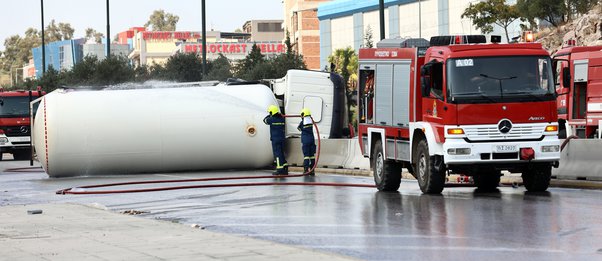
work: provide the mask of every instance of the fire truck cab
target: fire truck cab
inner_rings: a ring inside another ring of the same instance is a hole
[[[548,52],[539,43],[517,44],[486,43],[485,35],[466,35],[462,36],[435,36],[429,41],[422,39],[398,39],[379,42],[376,48],[359,49],[359,93],[358,97],[359,125],[358,130],[360,145],[363,155],[370,158],[376,185],[379,190],[394,191],[400,187],[401,168],[407,168],[417,179],[422,193],[440,193],[443,189],[448,174],[457,173],[474,177],[475,184],[481,189],[492,189],[498,186],[502,170],[522,174],[525,187],[530,191],[545,191],[549,185],[552,166],[558,166],[559,152],[558,128],[552,63]]]
[[[567,138],[567,132],[575,135],[581,138],[588,138],[596,136],[596,131],[600,137],[600,129],[602,114],[602,46],[574,46],[574,40],[571,40],[566,47],[560,50],[553,56],[555,72],[557,76],[556,89],[558,96],[557,103],[559,120],[560,138]]]
[[[31,150],[30,111],[30,102],[46,93],[39,91],[25,91],[21,90],[13,91],[6,91],[0,90],[0,161],[3,153],[12,153],[14,160],[28,160],[31,156]],[[32,109],[37,110],[37,105]]]

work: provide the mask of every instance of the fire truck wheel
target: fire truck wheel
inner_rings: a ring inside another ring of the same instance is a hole
[[[479,173],[474,175],[474,181],[476,186],[481,190],[493,190],[497,188],[500,182],[501,171],[497,171],[493,170],[495,171],[489,171],[485,173]]]
[[[391,161],[387,161],[385,156],[383,152],[382,141],[377,140],[374,147],[373,156],[373,165],[372,163],[373,168],[375,185],[379,191],[396,191],[399,189],[401,180],[401,164]]]
[[[524,171],[522,174],[523,183],[528,192],[539,192],[546,191],[549,186],[551,177],[552,166],[538,166]]]
[[[427,141],[423,139],[418,143],[414,159],[414,169],[421,191],[428,194],[437,194],[441,192],[445,184],[445,168],[443,165],[443,159],[439,155],[430,156]]]

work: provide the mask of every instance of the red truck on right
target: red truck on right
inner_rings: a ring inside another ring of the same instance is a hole
[[[574,46],[574,40],[566,42],[570,43],[553,55],[554,68],[557,75],[556,87],[559,124],[559,134],[560,138],[565,138],[568,136],[574,135],[580,138],[592,138],[600,136],[600,127],[602,116],[602,46]]]

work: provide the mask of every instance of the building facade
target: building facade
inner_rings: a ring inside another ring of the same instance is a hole
[[[84,57],[83,52],[83,45],[85,41],[84,37],[79,39],[66,40],[47,43],[45,49],[45,63],[46,69],[52,68],[59,71],[62,70],[69,70]],[[42,58],[42,48],[41,46],[33,48],[32,51],[35,69],[35,74],[37,78],[41,77],[43,73]]]
[[[289,33],[294,50],[303,55],[306,64],[309,69],[317,70],[320,69],[320,40],[320,30],[318,16],[318,5],[322,3],[328,2],[331,0],[283,0],[284,10],[284,30]]]
[[[481,34],[481,31],[475,28],[470,19],[461,17],[463,12],[472,3],[480,2],[478,0],[385,0],[385,33],[384,38],[401,38],[405,37],[430,39],[431,36],[457,34]],[[322,68],[328,65],[327,58],[335,49],[350,47],[357,50],[365,45],[364,37],[369,27],[372,32],[374,45],[380,38],[380,29],[378,1],[366,0],[339,0],[321,4],[318,9],[318,17],[320,25],[320,64]],[[510,35],[517,35],[518,21],[516,26],[511,26]],[[492,34],[503,35],[503,30],[495,26]],[[508,4],[512,4],[516,1],[512,0]],[[503,36],[503,41],[507,40]]]
[[[51,67],[58,71],[65,70],[69,70],[86,56],[95,56],[99,59],[104,59],[106,56],[106,44],[86,43],[86,39],[80,38],[81,39],[66,40],[53,42],[46,44],[45,55],[46,68],[47,70]],[[43,73],[42,60],[42,47],[41,46],[32,49],[33,57],[33,65],[35,69],[35,75],[37,78],[41,77]],[[120,55],[126,57],[130,52],[130,47],[126,44],[111,44],[111,55]],[[106,39],[102,41],[106,42]]]
[[[143,32],[139,32],[135,35],[133,40],[134,46],[133,50],[128,57],[133,60],[136,65],[141,65],[164,64],[174,54],[178,52],[190,52],[201,53],[202,49],[201,32],[166,32],[147,31]],[[280,34],[276,36],[270,41],[251,41],[256,35],[252,33],[238,33],[214,31],[207,31],[206,48],[207,58],[211,60],[217,58],[219,54],[226,56],[229,60],[236,61],[242,59],[250,52],[251,48],[254,43],[258,45],[264,55],[269,56],[275,55],[286,52],[282,39]],[[271,39],[267,36],[263,35],[259,31],[260,39]]]
[[[285,37],[283,25],[283,20],[251,20],[244,23],[242,28],[243,32],[251,35],[250,41],[260,42],[271,41],[282,41]]]

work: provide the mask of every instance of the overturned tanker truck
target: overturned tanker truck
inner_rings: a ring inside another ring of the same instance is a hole
[[[277,95],[268,87],[259,83],[241,82],[230,84],[211,82],[184,84],[168,84],[159,89],[152,86],[91,90],[59,89],[37,100],[39,108],[32,122],[32,139],[37,157],[47,174],[52,177],[128,174],[221,169],[261,168],[270,165],[273,160],[268,126],[262,122],[269,104],[279,105],[297,113],[302,106],[311,106],[319,117],[318,127],[326,133],[323,139],[339,135],[342,124],[338,113],[334,109],[336,89],[329,73],[305,71],[290,72],[280,83],[285,85],[278,90],[284,95]],[[344,108],[344,104],[337,99],[337,108]],[[288,136],[295,136],[294,131],[289,131]]]
[[[88,91],[57,90],[41,98],[33,126],[33,139],[37,156],[47,174],[52,177],[166,172],[206,169],[257,167],[269,165],[272,158],[270,147],[268,127],[262,123],[266,107],[277,102],[267,86],[259,85],[248,86],[204,87]]]

